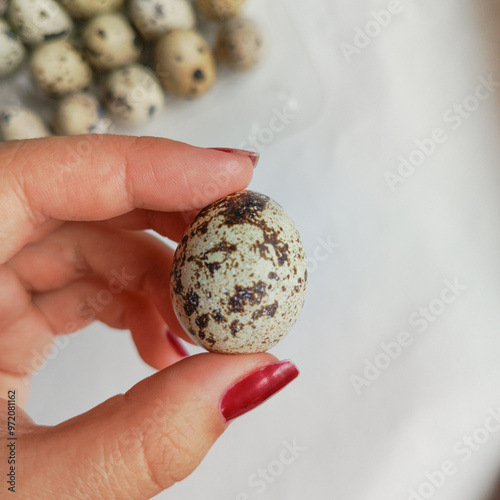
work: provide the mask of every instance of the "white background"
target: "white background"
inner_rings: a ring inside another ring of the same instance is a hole
[[[301,377],[265,405],[233,422],[192,476],[157,497],[166,500],[327,500],[410,500],[410,489],[438,500],[494,500],[493,488],[500,477],[500,433],[480,431],[492,410],[500,410],[500,169],[498,89],[455,129],[449,109],[474,94],[479,81],[497,70],[500,60],[500,15],[494,1],[436,0],[401,0],[399,12],[348,61],[340,44],[354,44],[357,27],[364,31],[374,12],[387,8],[391,1],[300,0],[248,0],[248,14],[264,22],[271,37],[270,56],[256,72],[241,76],[226,74],[209,96],[190,104],[171,101],[158,120],[132,133],[171,137],[204,146],[236,146],[261,133],[262,157],[251,187],[270,195],[286,208],[300,229],[311,262],[307,302],[301,318],[287,338],[271,352],[282,359],[291,358],[301,369]],[[36,377],[28,411],[38,423],[53,424],[84,411],[118,392],[123,392],[152,371],[138,358],[128,333],[94,325],[71,340]],[[384,175],[389,171],[397,173],[400,155],[407,158],[417,147],[415,141],[427,139],[436,128],[442,128],[447,139],[392,191]],[[382,343],[392,342],[405,330],[413,342],[357,392],[352,384],[353,374],[363,378],[367,361],[384,362]],[[270,127],[272,116],[287,105],[295,117],[271,138],[263,129]],[[449,305],[438,302],[447,279],[466,288]],[[453,462],[453,471],[438,488],[424,482],[447,461]],[[291,464],[278,465],[285,442],[298,445],[301,451]],[[408,322],[431,303],[437,312],[432,321]],[[251,479],[263,468],[274,480],[259,489]],[[484,441],[467,454],[465,435]],[[334,241],[328,254],[321,246]]]

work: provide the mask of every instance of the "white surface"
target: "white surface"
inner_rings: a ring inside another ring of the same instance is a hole
[[[348,64],[339,46],[343,42],[352,43],[356,29],[373,19],[371,11],[388,7],[388,1],[346,2],[342,0],[269,2],[254,0],[251,8],[288,13],[282,18],[267,21],[287,63],[272,75],[271,92],[260,102],[262,75],[227,83],[230,102],[211,114],[224,89],[216,89],[213,96],[193,105],[193,115],[178,127],[167,121],[168,113],[141,133],[168,136],[199,144],[236,146],[252,132],[268,126],[274,109],[287,100],[296,103],[297,117],[265,147],[252,187],[276,198],[295,219],[312,260],[307,304],[295,329],[273,352],[279,357],[295,360],[302,372],[298,380],[265,405],[232,423],[197,471],[184,481],[157,497],[166,500],[242,500],[246,498],[265,500],[341,499],[404,500],[447,460],[454,462],[454,471],[436,491],[422,489],[428,498],[443,500],[494,500],[488,492],[500,475],[500,431],[484,436],[478,430],[493,409],[500,409],[500,231],[498,90],[456,130],[442,117],[445,111],[474,92],[480,76],[488,77],[495,65],[487,61],[487,47],[500,62],[493,37],[500,26],[500,18],[491,1],[427,0],[402,1],[403,11]],[[72,338],[60,354],[36,377],[29,412],[39,423],[55,423],[85,410],[112,395],[127,389],[151,371],[137,357],[128,335],[96,325]],[[408,157],[418,140],[429,136],[435,128],[442,128],[448,139],[392,193],[383,174],[397,169],[399,154]],[[350,380],[353,374],[362,375],[366,359],[372,360],[382,352],[380,343],[394,340],[404,330],[414,340],[370,386],[357,395]],[[419,328],[409,323],[409,316],[439,297],[446,280],[456,280],[467,288],[432,322]],[[304,448],[263,491],[249,483],[260,468],[275,467],[285,442],[294,443]],[[475,433],[488,440],[465,461],[463,435]],[[336,244],[329,255],[317,250],[329,239]],[[292,35],[288,51],[280,36]],[[214,125],[213,114],[223,119],[223,126]],[[232,100],[243,87],[240,104]]]

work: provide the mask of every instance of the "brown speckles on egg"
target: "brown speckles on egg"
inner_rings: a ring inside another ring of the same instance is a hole
[[[250,191],[241,191],[218,201],[201,211],[188,229],[175,253],[171,277],[171,297],[179,320],[199,344],[211,351],[225,353],[261,352],[269,349],[285,336],[296,321],[304,301],[306,285],[306,260],[300,237],[292,221],[279,205],[265,195]]]
[[[221,63],[233,70],[240,71],[245,71],[253,67],[260,62],[266,50],[266,46],[264,34],[261,28],[253,20],[236,17],[225,22],[221,27],[218,34],[215,47],[216,56]]]

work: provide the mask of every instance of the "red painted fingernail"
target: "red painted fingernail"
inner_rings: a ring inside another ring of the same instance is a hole
[[[260,157],[260,153],[256,152],[238,149],[228,148],[210,148],[210,149],[233,154],[238,154],[244,156],[248,156],[250,159],[254,168],[255,168],[258,162]]]
[[[177,354],[182,357],[186,357],[189,356],[189,353],[182,344],[178,337],[173,334],[170,330],[167,330],[167,334],[166,334],[169,342],[172,347]]]
[[[282,361],[280,362],[266,366],[248,375],[227,390],[222,399],[220,408],[223,417],[226,422],[244,414],[258,406],[287,385],[298,376],[299,372],[296,366],[291,361]]]

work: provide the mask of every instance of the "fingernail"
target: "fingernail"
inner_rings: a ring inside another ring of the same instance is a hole
[[[258,162],[260,157],[260,153],[256,152],[238,149],[228,148],[210,148],[210,149],[233,154],[238,154],[244,156],[248,156],[250,159],[254,168],[255,168]]]
[[[291,361],[282,361],[280,362],[266,366],[248,375],[227,390],[222,399],[220,408],[223,417],[226,422],[244,414],[258,406],[287,385],[298,376],[299,372],[296,366]]]
[[[169,342],[172,347],[177,354],[182,357],[186,357],[189,356],[189,353],[182,344],[178,337],[173,334],[170,330],[167,330],[167,334],[166,334]]]

